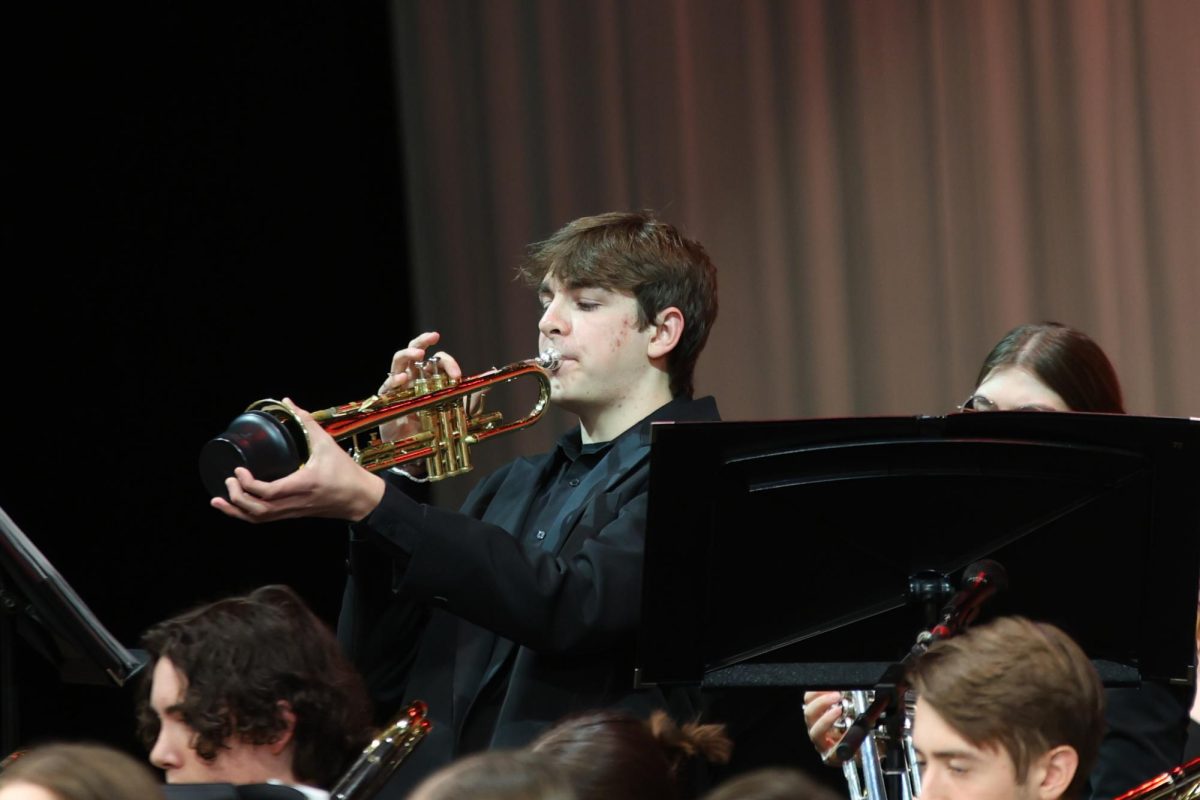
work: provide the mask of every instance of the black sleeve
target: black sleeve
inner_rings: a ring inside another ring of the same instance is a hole
[[[346,563],[347,574],[337,627],[338,639],[346,655],[363,676],[374,705],[375,722],[381,725],[389,721],[409,700],[406,695],[408,673],[416,656],[421,636],[430,614],[429,606],[397,594],[395,588],[402,579],[407,560],[403,553],[396,553],[392,559],[381,553],[367,526],[351,525]],[[388,485],[387,493],[407,494],[405,486],[385,475]]]
[[[644,481],[633,481],[620,491],[595,499],[575,529],[586,542],[569,556],[559,556],[536,547],[527,548],[508,531],[472,516],[417,503],[399,493],[388,492],[380,506],[367,520],[382,551],[408,561],[396,589],[406,597],[428,603],[534,650],[564,654],[598,652],[627,641],[635,629],[640,612],[640,584],[647,502]]]

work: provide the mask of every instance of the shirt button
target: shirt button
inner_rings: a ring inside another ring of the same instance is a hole
[[[546,532],[543,530],[538,530],[535,537],[539,540],[543,540],[546,536]]]
[[[571,479],[568,484],[572,487],[576,487],[579,485],[580,481],[579,479]]]

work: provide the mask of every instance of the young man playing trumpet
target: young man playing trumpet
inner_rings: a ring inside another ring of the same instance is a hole
[[[1077,800],[1082,796],[1103,735],[1105,694],[1096,670],[1079,646],[1059,628],[1018,617],[1002,617],[935,644],[909,668],[908,679],[917,696],[912,735],[922,780],[921,800]],[[822,749],[831,749],[841,737],[834,729],[841,693],[825,692],[805,695],[810,738]]]
[[[312,515],[351,521],[350,570],[340,634],[385,714],[411,698],[428,703],[433,730],[384,795],[398,798],[428,772],[469,751],[523,745],[567,713],[617,705],[640,713],[670,705],[659,690],[632,690],[633,646],[640,612],[641,572],[647,505],[649,430],[655,420],[717,420],[717,408],[712,398],[692,399],[692,374],[717,313],[716,270],[702,246],[647,213],[611,213],[575,220],[532,249],[520,272],[542,299],[538,350],[555,349],[562,357],[551,379],[551,402],[575,414],[580,422],[550,453],[514,461],[479,483],[458,513],[416,503],[394,482],[362,469],[302,410],[312,449],[305,468],[274,482],[260,482],[242,467],[226,482],[229,499],[216,498],[212,505],[228,515],[253,523]],[[402,386],[440,336],[423,333],[394,355],[385,391]],[[446,372],[456,379],[463,373],[453,358],[439,353]],[[675,707],[678,716],[696,709]]]

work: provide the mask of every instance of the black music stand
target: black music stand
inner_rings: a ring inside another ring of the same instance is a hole
[[[888,667],[902,658],[928,623],[929,601],[919,599],[913,585],[940,579],[956,586],[961,569],[984,557],[1004,566],[1011,586],[984,608],[979,619],[1012,612],[1056,624],[1080,642],[1108,686],[1135,685],[1144,680],[1190,685],[1194,680],[1195,626],[1200,554],[1200,420],[1066,413],[1018,412],[903,418],[888,417],[762,422],[700,422],[654,424],[642,609],[636,668],[637,685],[678,684],[714,688],[777,687],[872,689]]]
[[[144,652],[127,649],[114,638],[72,588],[4,510],[0,508],[0,683],[0,705],[3,715],[3,742],[0,747],[7,754],[15,747],[17,696],[12,657],[17,632],[57,668],[61,679],[69,683],[123,686],[146,666],[147,657]]]

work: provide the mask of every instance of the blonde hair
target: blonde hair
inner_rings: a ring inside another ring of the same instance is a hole
[[[521,750],[489,750],[462,757],[429,775],[416,787],[410,796],[410,800],[513,800],[577,800],[568,780],[559,766],[530,752]]]
[[[819,783],[796,768],[780,767],[763,767],[736,776],[722,783],[703,796],[703,800],[840,800],[840,795],[832,789]]]
[[[0,775],[0,787],[20,783],[31,784],[45,789],[63,800],[163,800],[164,792],[150,768],[126,753],[109,746],[95,743],[74,743],[56,742],[38,746],[13,759]]]

